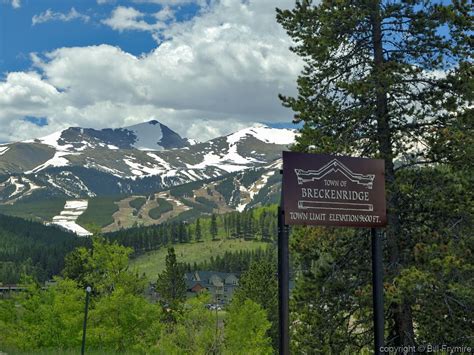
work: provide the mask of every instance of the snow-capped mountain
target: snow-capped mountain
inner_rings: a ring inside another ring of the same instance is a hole
[[[101,148],[116,149],[133,149],[158,151],[167,149],[180,148],[190,145],[187,140],[181,137],[175,132],[166,126],[155,120],[122,128],[114,129],[109,128],[100,130],[89,128],[71,127],[61,131],[56,132],[48,136],[28,141],[25,143],[39,143],[48,145],[54,147],[59,151],[80,152],[89,149]]]
[[[0,172],[3,176],[0,180],[0,202],[13,203],[28,197],[60,196],[76,198],[109,195],[122,195],[153,192],[190,182],[220,178],[230,174],[268,166],[281,157],[281,152],[295,141],[296,132],[288,129],[277,129],[262,125],[258,125],[244,129],[224,137],[220,137],[201,143],[180,137],[177,133],[156,120],[120,129],[104,129],[100,130],[72,127],[38,139],[8,144],[0,146]]]

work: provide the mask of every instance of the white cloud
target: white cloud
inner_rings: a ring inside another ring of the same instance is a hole
[[[51,21],[57,21],[68,22],[77,19],[87,22],[91,19],[89,16],[79,13],[73,6],[70,11],[66,13],[55,12],[49,9],[42,13],[38,15],[34,15],[32,19],[32,25],[35,25]]]
[[[12,7],[16,9],[20,8],[21,6],[21,0],[12,0],[11,3]]]
[[[207,0],[131,0],[135,3],[153,3],[163,5],[167,5],[174,6],[192,3],[197,3],[201,5],[205,4]]]
[[[130,30],[149,31],[153,32],[164,28],[165,26],[163,22],[158,22],[151,24],[143,20],[145,14],[131,7],[118,6],[112,13],[111,17],[103,21],[102,22],[110,27],[115,30],[122,31]],[[159,11],[156,16],[157,20],[159,15],[161,16]],[[163,11],[163,16],[167,16],[166,10],[164,13]]]
[[[293,0],[266,0],[250,1],[222,0],[202,9],[198,16],[185,23],[173,23],[163,30],[166,40],[151,53],[135,56],[109,45],[83,47],[61,48],[41,56],[32,56],[37,73],[10,73],[0,84],[0,141],[31,138],[38,135],[27,122],[17,126],[9,124],[11,120],[18,120],[25,116],[48,117],[49,126],[41,127],[41,132],[48,133],[66,126],[77,126],[101,128],[125,126],[151,119],[157,119],[187,137],[205,140],[259,121],[291,121],[292,113],[281,106],[277,93],[294,94],[296,90],[296,78],[302,67],[301,61],[287,49],[291,44],[289,38],[275,21],[274,7],[293,7]],[[137,25],[144,18],[135,12],[134,25],[148,28],[149,24]]]
[[[175,15],[174,12],[171,7],[167,6],[165,6],[158,12],[154,14],[154,16],[157,20],[162,21],[173,20],[175,19]]]

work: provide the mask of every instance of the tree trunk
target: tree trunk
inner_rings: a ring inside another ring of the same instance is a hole
[[[385,161],[385,174],[387,193],[387,246],[389,254],[388,276],[392,280],[400,271],[400,255],[398,242],[401,235],[401,229],[399,217],[398,187],[395,180],[394,158],[392,149],[391,134],[389,120],[387,90],[384,71],[384,65],[381,21],[380,8],[381,7],[380,0],[373,0],[371,11],[372,37],[372,43],[374,55],[374,76],[376,95],[376,112],[377,128],[379,148],[381,156]],[[394,329],[389,333],[393,334],[393,344],[403,346],[415,345],[411,306],[405,299],[398,303],[389,304],[390,312],[393,316],[393,321]]]

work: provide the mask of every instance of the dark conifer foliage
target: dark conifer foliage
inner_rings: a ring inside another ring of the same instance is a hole
[[[242,250],[234,252],[226,251],[223,256],[212,257],[207,261],[197,264],[189,265],[191,264],[186,264],[186,268],[188,271],[209,270],[221,272],[238,273],[238,274],[247,270],[252,262],[258,262],[264,260],[269,260],[274,256],[276,252],[274,247],[269,247],[266,249],[258,249],[254,251],[242,251]]]
[[[89,244],[89,240],[78,237],[71,233],[66,232],[58,228],[46,226],[40,223],[27,220],[15,217],[0,215],[0,284],[7,284],[18,283],[22,274],[27,274],[34,277],[39,281],[44,281],[49,279],[54,275],[59,274],[64,265],[64,256],[77,247]]]
[[[7,284],[18,282],[22,274],[28,274],[40,281],[44,281],[60,273],[64,265],[64,257],[78,246],[90,247],[91,241],[87,238],[79,238],[75,235],[54,227],[49,227],[42,224],[19,218],[0,215],[0,283]],[[174,244],[191,242],[205,239],[232,238],[242,238],[269,241],[275,239],[276,227],[276,216],[272,208],[265,207],[254,210],[202,217],[193,222],[172,222],[145,227],[139,226],[106,234],[105,238],[112,242],[116,242],[121,245],[133,248],[135,255],[154,250]],[[242,266],[236,267],[235,256],[231,256],[229,262],[220,261],[219,269],[225,269],[235,271],[245,270],[253,256],[240,256],[243,262],[239,262]]]

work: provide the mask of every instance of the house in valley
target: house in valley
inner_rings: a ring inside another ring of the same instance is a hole
[[[239,284],[239,279],[236,273],[228,273],[208,271],[193,271],[195,272],[186,273],[185,278],[188,296],[194,295],[200,292],[207,291],[211,294],[212,302],[221,304],[225,304],[229,303],[235,290]]]

